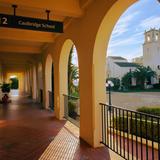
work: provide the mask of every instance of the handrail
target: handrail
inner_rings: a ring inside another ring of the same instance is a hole
[[[63,94],[63,96],[66,96],[72,98],[79,99],[79,97],[77,97],[70,95]]]
[[[122,107],[117,107],[119,106],[112,105],[101,103],[99,103],[99,105],[110,106],[114,108],[121,109],[125,111],[127,111],[132,112],[137,114],[141,114],[145,116],[149,116],[153,118],[158,118],[159,120],[160,116],[150,114],[142,112],[136,111],[131,109],[127,109]]]

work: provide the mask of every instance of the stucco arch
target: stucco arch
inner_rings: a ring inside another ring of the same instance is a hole
[[[60,115],[60,119],[62,119],[64,115],[64,99],[63,94],[68,94],[68,60],[70,52],[72,46],[75,45],[76,48],[76,46],[72,40],[70,39],[68,39],[64,41],[61,51],[60,55],[59,68],[59,73],[60,89],[60,103],[59,107],[60,106],[59,110]],[[77,52],[77,58],[78,56],[78,50]],[[77,48],[76,49],[77,51]],[[79,58],[78,59],[79,61]]]
[[[106,103],[106,95],[105,86],[106,74],[105,70],[106,66],[106,53],[108,44],[110,37],[110,36],[115,25],[119,18],[124,12],[127,9],[136,2],[139,0],[117,0],[113,5],[108,11],[104,17],[101,23],[96,36],[93,52],[93,109],[94,107],[93,113],[93,117],[96,130],[95,129],[94,136],[94,146],[99,146],[99,144],[101,137],[101,128],[100,123],[101,125],[101,120],[100,115],[101,117],[99,103],[102,102],[102,103]]]
[[[52,70],[52,62],[53,64],[52,56],[49,54],[48,54],[46,59],[45,68],[45,108],[49,108],[49,96],[48,91],[52,91],[52,76],[51,78]]]

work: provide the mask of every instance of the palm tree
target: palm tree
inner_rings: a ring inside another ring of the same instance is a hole
[[[130,72],[126,73],[122,78],[122,85],[127,89],[129,89],[131,87],[132,83],[133,74],[131,70]]]
[[[73,53],[73,47],[74,47],[73,45],[70,51],[68,63],[68,91],[69,95],[73,95],[76,91],[78,94],[78,89],[79,87],[74,85],[74,81],[78,79],[79,79],[79,71],[77,66],[76,66],[72,63]]]
[[[136,79],[137,83],[141,85],[144,90],[145,85],[144,87],[144,85],[146,80],[151,79],[151,77],[155,77],[156,76],[156,72],[152,70],[148,65],[148,67],[142,66],[138,66],[134,72],[133,71],[133,75]]]

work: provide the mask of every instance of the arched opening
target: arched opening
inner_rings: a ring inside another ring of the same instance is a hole
[[[52,111],[54,110],[54,65],[52,62],[51,75],[51,89],[49,101],[50,105],[49,105]]]
[[[68,59],[68,94],[66,95],[64,95],[65,101],[65,112],[64,114],[66,119],[67,119],[73,123],[74,124],[78,126],[80,126],[80,112],[79,95],[79,73],[78,58],[77,51],[75,46],[74,44],[71,48]]]
[[[79,73],[78,60],[78,56],[77,52],[76,47],[72,41],[70,40],[66,40],[62,48],[61,54],[60,57],[60,98],[60,116],[61,118],[64,117],[76,125],[79,126],[80,120],[80,108],[79,101],[80,103],[79,96]]]
[[[116,24],[111,35],[107,51],[107,66],[106,64],[107,72],[106,79],[113,82],[111,89],[113,93],[110,100],[112,104],[124,108],[135,110],[137,110],[143,106],[150,108],[150,107],[154,108],[154,104],[155,105],[159,104],[152,101],[153,95],[149,92],[153,92],[158,91],[159,82],[158,78],[159,74],[157,67],[159,63],[158,59],[160,58],[158,49],[160,46],[157,42],[159,37],[159,23],[160,5],[157,0],[151,1],[144,1],[142,0],[133,5],[126,10],[119,19]],[[154,8],[153,12],[148,12],[148,8]],[[148,92],[146,97],[146,92]],[[139,96],[137,97],[137,93]]]
[[[93,72],[94,70],[93,79],[93,92],[94,97],[93,99],[94,109],[93,114],[94,112],[94,122],[96,130],[95,130],[94,134],[95,140],[94,139],[95,144],[93,145],[98,146],[99,146],[99,142],[101,141],[101,137],[102,133],[101,134],[102,129],[100,123],[101,125],[101,111],[99,105],[100,102],[105,103],[106,103],[106,91],[105,87],[106,79],[106,52],[110,37],[110,36],[115,25],[119,18],[126,9],[136,2],[138,1],[136,0],[132,0],[128,1],[122,0],[118,0],[120,1],[116,1],[114,5],[112,6],[103,19],[101,23],[98,31],[96,37],[93,54]]]
[[[65,41],[62,47],[62,48],[60,56],[59,68],[60,76],[59,74],[60,78],[59,76],[60,84],[60,108],[58,108],[60,114],[59,117],[61,120],[64,116],[64,99],[63,94],[68,95],[68,59],[70,51],[71,47],[72,49],[73,43],[70,39],[69,39]]]
[[[18,96],[19,94],[19,80],[17,76],[15,75],[14,75],[10,76],[11,92],[11,95],[14,96]]]
[[[110,37],[113,29],[120,16],[132,5],[138,0],[132,0],[128,1],[120,0],[115,3],[108,12],[105,16],[101,24],[97,34],[94,48],[93,63],[93,69],[94,73],[93,76],[94,94],[93,92],[94,98],[93,102],[94,104],[94,119],[96,131],[95,132],[95,146],[102,140],[109,148],[113,149],[114,144],[116,144],[118,149],[113,151],[119,154],[125,158],[125,154],[118,153],[121,148],[128,152],[128,157],[131,152],[131,148],[136,152],[136,154],[132,152],[132,156],[138,156],[141,160],[143,155],[147,157],[152,156],[158,155],[155,150],[152,144],[152,151],[149,149],[148,154],[141,150],[141,152],[136,151],[140,145],[138,141],[137,143],[136,149],[133,149],[133,147],[130,147],[130,150],[125,149],[125,143],[130,143],[126,139],[125,134],[131,135],[136,137],[141,136],[137,132],[141,133],[141,135],[144,135],[143,131],[141,131],[140,127],[136,127],[136,134],[132,132],[135,125],[134,122],[136,123],[140,120],[141,113],[136,113],[132,114],[132,111],[126,110],[122,108],[118,110],[117,114],[117,107],[109,105],[106,105],[106,88],[105,86],[107,74],[106,73],[106,52]],[[121,139],[118,147],[118,140],[116,143],[115,141],[119,139],[115,136],[117,136],[118,130],[121,137],[122,131],[124,136],[123,139],[124,141],[122,146],[121,144]],[[149,43],[154,36],[154,34],[147,36],[146,39]],[[126,118],[127,126],[128,127],[130,123],[131,129],[124,129],[125,117]],[[149,116],[148,119],[146,117],[146,127],[150,120]],[[135,119],[128,123],[128,119],[135,117]],[[148,148],[147,143],[147,139],[144,145],[144,148]],[[143,125],[143,121],[139,121],[139,125]],[[100,102],[103,103],[100,108],[98,107]],[[156,33],[155,39],[157,42],[158,38]],[[102,129],[100,125],[98,125],[102,123]],[[129,102],[129,99],[125,100]],[[102,116],[101,114],[101,110],[102,108]],[[116,124],[118,120],[119,124]],[[123,124],[123,129],[121,128]],[[108,138],[110,140],[105,140]],[[151,139],[154,141],[156,139]],[[145,132],[148,134],[148,131]],[[158,131],[156,134],[158,135]],[[148,139],[146,137],[142,137]],[[137,140],[132,140],[135,141]]]
[[[54,87],[54,82],[53,73],[54,75],[53,70],[53,63],[51,55],[49,54],[47,57],[46,61],[45,70],[45,107],[49,109],[54,110],[54,93],[53,95]]]
[[[24,87],[24,73],[22,72],[7,72],[4,77],[5,77],[4,79],[4,83],[9,84],[10,88],[10,95],[13,96],[18,96],[23,94],[25,90]]]

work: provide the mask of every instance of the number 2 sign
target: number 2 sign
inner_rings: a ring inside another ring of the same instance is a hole
[[[0,24],[7,25],[8,23],[8,21],[6,17],[1,17],[0,22]]]

